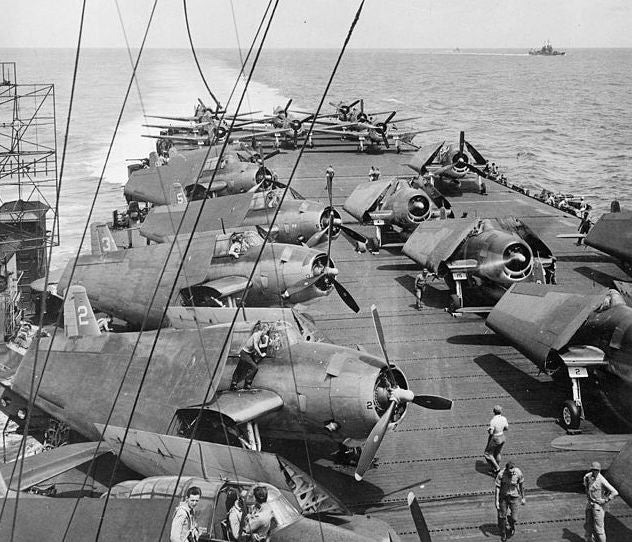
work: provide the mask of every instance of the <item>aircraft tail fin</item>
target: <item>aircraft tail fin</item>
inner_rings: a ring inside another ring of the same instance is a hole
[[[93,254],[103,254],[107,252],[117,251],[118,248],[108,225],[104,223],[93,223],[91,226],[91,246]]]
[[[68,290],[66,300],[64,306],[64,328],[66,336],[70,338],[101,335],[100,329],[88,298],[85,287],[77,285],[71,285]]]
[[[186,195],[181,183],[176,182],[171,186],[170,197],[170,205],[179,207],[186,206],[187,202]]]

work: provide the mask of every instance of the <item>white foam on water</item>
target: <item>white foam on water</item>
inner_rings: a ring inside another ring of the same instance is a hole
[[[182,124],[174,121],[144,117],[143,108],[146,115],[183,116],[192,116],[199,96],[207,106],[215,106],[201,81],[198,73],[188,69],[188,73],[173,72],[163,73],[151,67],[151,77],[140,75],[139,80],[142,96],[142,106],[137,92],[131,97],[116,137],[105,172],[104,181],[113,184],[124,184],[127,180],[127,167],[129,159],[147,157],[149,153],[155,149],[155,138],[141,137],[141,134],[152,135],[159,135],[159,129],[142,127],[143,124],[175,125]],[[252,80],[239,112],[261,111],[258,116],[272,114],[273,108],[279,105],[285,106],[289,98],[280,94],[279,90]],[[220,102],[225,107],[239,72],[222,61],[214,60],[214,66],[205,75],[211,89]],[[107,149],[98,150],[89,175],[100,177]],[[247,80],[242,75],[228,107],[231,112],[235,110]],[[300,103],[293,102],[292,107],[301,108]]]

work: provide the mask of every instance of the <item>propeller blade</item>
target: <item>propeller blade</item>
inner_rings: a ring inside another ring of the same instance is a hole
[[[387,118],[384,122],[384,124],[388,124],[391,120],[396,114],[398,112],[394,111],[387,117]]]
[[[469,170],[484,178],[489,179],[488,175],[478,168],[473,165],[472,165],[468,163],[464,164]]]
[[[390,362],[386,350],[383,330],[377,307],[373,304],[371,308],[372,317],[377,336],[378,336],[378,341],[382,350],[391,381],[392,382],[396,382],[390,366]]]
[[[375,304],[373,304],[370,309],[371,311],[374,325],[380,346],[382,350],[385,359],[388,365],[390,365],[388,356],[386,350],[383,330],[381,322],[377,308]]]
[[[331,278],[333,284],[338,294],[346,305],[352,310],[357,313],[358,313],[360,309],[357,303],[348,291],[334,278]]]
[[[370,466],[374,458],[388,428],[391,416],[395,406],[395,402],[391,402],[390,406],[374,426],[366,441],[361,453],[354,476],[357,481],[361,481],[366,471]]]
[[[276,149],[276,150],[270,153],[261,156],[264,161],[269,159],[281,153],[282,152],[278,149]]]
[[[389,145],[388,139],[385,131],[381,134],[382,135],[382,139],[384,144],[387,149],[390,148],[390,143]]]
[[[331,265],[330,255],[331,249],[331,243],[333,231],[333,222],[334,218],[333,211],[333,203],[332,205],[333,195],[332,193],[333,189],[333,178],[327,175],[326,180],[329,202],[329,218],[327,230],[328,234],[327,259],[327,266]]]
[[[348,227],[349,226],[340,225],[341,231],[354,241],[360,242],[361,243],[365,243],[369,240],[363,235]]]
[[[328,231],[328,229],[324,229],[317,232],[310,237],[304,244],[311,248],[321,243],[323,240]]]
[[[463,154],[464,148],[464,141],[465,143],[464,135],[464,131],[462,131],[460,132],[459,143],[459,153],[462,154]]]
[[[283,111],[284,111],[285,115],[289,114],[288,113],[289,108],[293,100],[294,99],[290,99],[287,103],[286,106]]]
[[[417,405],[423,407],[434,410],[450,410],[452,406],[452,400],[440,396],[428,395],[415,395],[415,396],[412,402]]]
[[[407,498],[408,504],[417,532],[420,542],[432,542],[430,535],[429,530],[415,494],[413,492],[409,492]]]
[[[362,101],[358,99],[359,100],[357,100],[353,102],[348,105],[349,108],[352,108],[360,102]]]
[[[482,155],[472,144],[465,140],[465,144],[467,148],[470,153],[474,158],[477,164],[484,165],[486,162],[486,160]]]

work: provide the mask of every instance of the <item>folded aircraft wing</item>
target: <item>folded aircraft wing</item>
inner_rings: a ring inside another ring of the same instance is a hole
[[[197,232],[229,230],[242,226],[251,204],[252,198],[252,193],[246,193],[195,201],[190,201],[186,207],[178,206],[156,206],[151,210],[142,224],[140,230],[141,235],[155,242],[164,242],[177,234],[187,234],[192,232],[194,227]],[[196,224],[199,215],[199,220]]]
[[[606,474],[607,478],[619,492],[624,501],[630,506],[632,506],[632,441],[629,441],[623,448],[611,464]]]
[[[402,250],[405,254],[423,267],[433,272],[438,272],[442,263],[448,263],[454,253],[476,225],[477,219],[449,219],[447,220],[433,220],[424,222],[414,231],[404,245]]]
[[[373,208],[379,198],[390,188],[392,181],[388,180],[360,183],[353,191],[344,203],[344,209],[356,219],[361,222],[365,221],[364,215]]]
[[[0,467],[0,497],[5,495],[6,491],[18,491],[18,478],[20,481],[19,486],[20,490],[24,490],[90,461],[95,457],[111,452],[111,448],[106,443],[90,442],[67,445],[56,449],[24,458],[24,463],[19,478],[17,472],[12,476],[16,463],[8,463]]]
[[[600,289],[593,293],[578,293],[566,291],[563,286],[541,285],[530,283],[519,283],[512,286],[503,296],[489,315],[485,324],[494,331],[508,339],[516,348],[540,367],[544,367],[551,351],[560,352],[584,323],[590,314],[600,306],[608,289]],[[580,365],[582,357],[589,365],[597,362],[598,355],[585,347],[575,347],[562,356],[568,366],[575,362]]]
[[[584,243],[605,253],[613,256],[625,262],[632,261],[632,211],[623,211],[616,213],[608,213],[601,216],[585,237]]]
[[[91,302],[96,308],[133,322],[142,322],[150,301],[154,299],[148,318],[153,323],[160,321],[164,305],[168,305],[170,293],[180,266],[187,239],[181,239],[171,251],[171,244],[153,245],[95,255],[80,255],[77,259],[77,266],[71,283],[85,286]],[[203,283],[207,278],[215,247],[217,233],[203,233],[195,236],[191,244],[186,260],[178,277],[175,293],[187,286],[192,286]],[[68,262],[58,286],[59,292],[63,294],[68,287],[74,259]]]
[[[423,174],[425,171],[426,167],[432,163],[438,154],[445,142],[444,140],[438,144],[422,147],[415,153],[410,162],[406,165],[418,173]]]

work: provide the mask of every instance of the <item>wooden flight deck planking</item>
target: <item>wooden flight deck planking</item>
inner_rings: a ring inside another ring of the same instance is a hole
[[[378,468],[368,470],[362,482],[355,482],[352,476],[315,463],[306,465],[304,443],[285,443],[277,450],[325,484],[355,512],[364,512],[389,522],[404,541],[418,541],[406,503],[407,492],[413,489],[419,499],[434,542],[465,539],[475,541],[499,540],[493,501],[493,481],[482,455],[487,439],[486,427],[494,404],[502,404],[510,425],[503,460],[513,459],[526,476],[527,505],[523,507],[515,539],[526,542],[582,540],[585,499],[580,481],[592,460],[608,466],[615,454],[556,450],[549,443],[565,433],[555,421],[561,402],[570,397],[570,387],[558,386],[547,375],[539,375],[535,366],[484,325],[484,318],[470,313],[455,319],[443,310],[448,302],[447,287],[441,279],[430,283],[425,295],[423,311],[415,311],[414,280],[420,269],[397,248],[383,247],[379,255],[359,254],[342,237],[332,244],[332,257],[340,271],[339,279],[360,305],[361,313],[354,315],[335,293],[302,306],[315,319],[319,329],[338,345],[359,346],[381,356],[369,309],[373,302],[379,309],[390,359],[405,371],[411,388],[418,393],[442,395],[456,400],[451,411],[431,411],[410,405],[406,416],[394,432],[388,432],[378,452]],[[466,191],[461,197],[448,196],[456,215],[482,216],[501,207],[506,216],[528,217],[530,226],[545,240],[557,258],[557,282],[588,290],[608,277],[629,280],[612,259],[588,247],[577,247],[572,239],[556,239],[556,234],[576,231],[579,219],[491,181],[486,181],[488,196]],[[305,152],[291,186],[307,198],[326,201],[325,171],[330,163],[334,165],[333,202],[346,224],[369,235],[374,227],[361,227],[341,206],[358,183],[367,181],[370,166],[379,166],[382,178],[415,173],[404,165],[412,157],[410,153],[359,154],[352,143],[345,152],[316,143],[316,148]],[[619,498],[610,505],[606,525],[609,541],[632,540],[632,510]],[[280,182],[287,182],[298,152],[286,151],[265,163],[279,175]],[[599,434],[614,427],[592,416],[601,406],[586,394],[584,398],[589,419],[582,426],[586,434]],[[328,447],[309,446],[312,455],[329,453]],[[83,482],[83,472],[76,473],[76,481]]]
[[[527,505],[522,508],[517,541],[582,540],[585,502],[580,480],[594,459],[609,466],[613,453],[562,451],[551,448],[551,441],[565,432],[555,421],[561,402],[571,396],[571,389],[556,383],[484,325],[484,317],[470,314],[455,319],[442,309],[448,302],[446,284],[438,280],[429,284],[422,312],[415,311],[414,278],[420,269],[397,249],[383,248],[379,255],[358,254],[342,238],[333,244],[332,257],[340,271],[339,279],[360,304],[361,312],[355,316],[334,294],[305,305],[319,327],[335,344],[359,345],[375,355],[380,353],[368,307],[374,302],[380,311],[390,360],[405,371],[411,388],[419,393],[437,394],[455,399],[452,411],[431,411],[410,406],[405,418],[394,432],[388,433],[378,452],[378,468],[369,470],[360,484],[344,474],[312,464],[313,475],[323,481],[356,512],[365,511],[391,523],[403,540],[418,540],[406,504],[406,493],[414,489],[419,499],[434,541],[498,539],[493,499],[493,481],[482,455],[493,405],[502,404],[510,425],[503,461],[513,459],[526,476]],[[579,219],[492,181],[486,181],[488,196],[466,191],[460,196],[449,197],[456,215],[480,216],[502,209],[504,216],[525,217],[557,257],[557,282],[588,290],[608,278],[628,280],[612,259],[588,247],[574,245],[574,240],[556,238],[556,234],[576,231]],[[291,186],[308,199],[326,199],[325,171],[330,163],[334,165],[333,201],[347,225],[358,229],[357,222],[341,209],[344,201],[358,183],[366,181],[371,164],[381,168],[381,178],[414,174],[405,165],[411,154],[390,152],[369,155],[353,152],[335,153],[318,146],[304,155]],[[609,540],[632,540],[632,510],[619,498],[610,507],[606,522]],[[589,419],[582,424],[585,434],[599,434],[608,428],[601,415],[595,427],[591,413],[603,408],[597,400],[584,396]],[[268,165],[278,173],[280,182],[286,182],[298,154],[291,151],[271,159]],[[302,443],[292,455],[294,461],[306,453]]]

